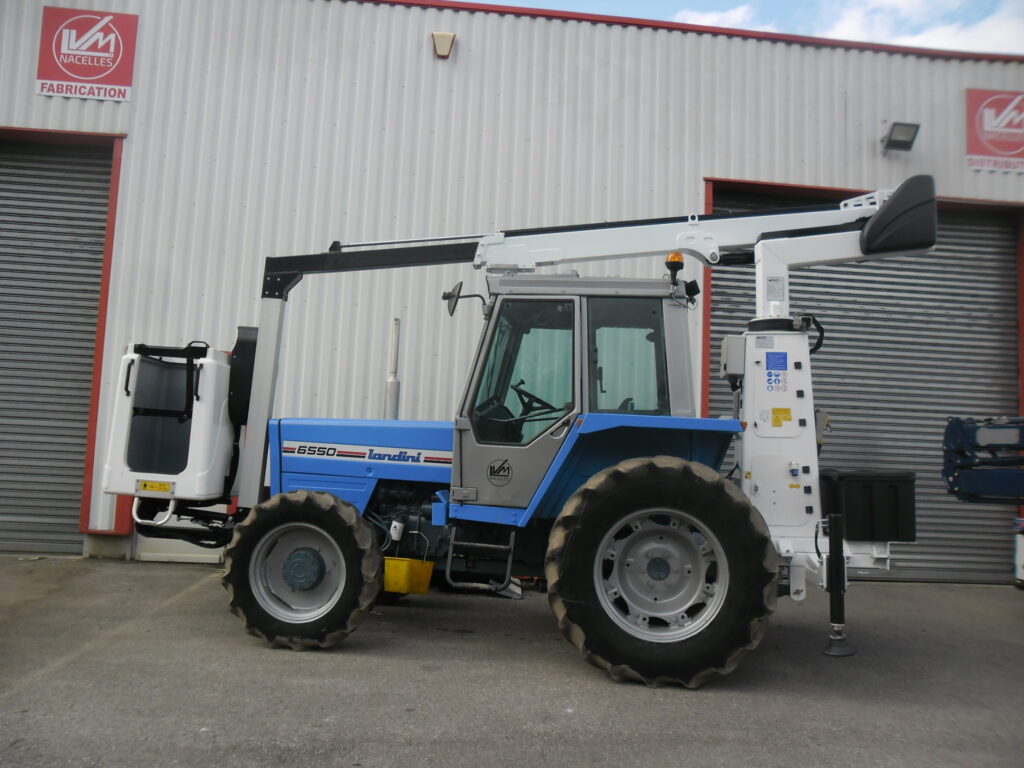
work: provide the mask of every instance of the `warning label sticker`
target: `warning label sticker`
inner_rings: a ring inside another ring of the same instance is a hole
[[[767,379],[766,388],[768,392],[782,392],[787,391],[787,373],[775,370],[766,372]]]
[[[772,423],[772,427],[782,427],[787,422],[792,421],[792,414],[790,408],[773,408],[771,413]]]

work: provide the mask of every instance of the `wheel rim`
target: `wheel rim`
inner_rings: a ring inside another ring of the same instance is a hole
[[[346,582],[346,565],[339,546],[331,536],[318,527],[305,523],[291,523],[274,528],[259,541],[250,560],[249,575],[253,594],[260,606],[276,619],[293,623],[309,622],[326,615],[339,600]]]
[[[617,523],[602,539],[595,558],[593,578],[597,595],[604,610],[617,625],[633,637],[652,642],[675,642],[694,636],[705,628],[720,611],[728,591],[729,577],[725,553],[716,536],[702,523],[683,511],[667,508],[651,508],[632,513]]]

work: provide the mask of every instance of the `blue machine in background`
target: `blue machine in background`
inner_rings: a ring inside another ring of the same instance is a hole
[[[993,417],[984,419],[966,418],[950,418],[943,437],[944,460],[943,465],[943,478],[948,491],[962,501],[1024,505],[1024,417]],[[1017,516],[1014,527],[1015,553],[1015,587],[1024,588],[1024,518]]]
[[[943,441],[944,458],[943,477],[948,491],[963,501],[975,502],[1024,503],[1024,417],[999,417],[982,419],[968,418],[950,418],[945,431]]]

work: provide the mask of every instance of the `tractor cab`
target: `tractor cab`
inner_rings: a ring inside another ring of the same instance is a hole
[[[668,280],[596,280],[574,276],[509,275],[489,278],[488,322],[476,362],[456,416],[450,517],[521,526],[534,516],[554,516],[566,496],[598,465],[607,466],[645,446],[649,452],[655,444],[666,454],[690,457],[689,442],[671,438],[673,429],[714,429],[714,454],[724,451],[735,424],[723,435],[719,420],[696,419],[691,373],[688,322],[689,300],[675,295],[675,287]],[[564,470],[573,463],[581,463],[570,480]]]

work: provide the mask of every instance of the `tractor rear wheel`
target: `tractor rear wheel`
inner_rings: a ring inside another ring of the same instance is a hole
[[[747,498],[731,483],[706,466],[673,457],[661,456],[626,460],[593,476],[567,501],[551,531],[545,564],[549,601],[564,635],[589,662],[606,670],[614,680],[638,680],[652,686],[669,682],[695,688],[711,675],[731,673],[745,653],[758,645],[776,601],[777,558],[766,524]]]
[[[380,587],[381,562],[372,531],[356,508],[326,492],[297,491],[276,496],[252,508],[244,521],[235,527],[233,538],[225,551],[225,572],[222,582],[229,594],[231,611],[242,618],[247,630],[274,646],[300,649],[331,647],[349,634],[372,608]]]

